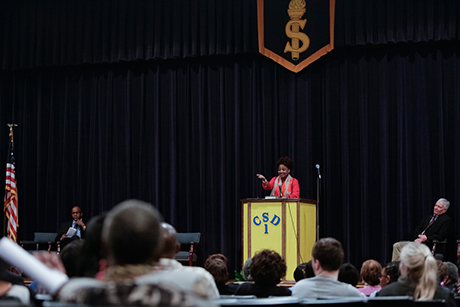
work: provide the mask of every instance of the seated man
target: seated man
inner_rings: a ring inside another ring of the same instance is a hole
[[[78,240],[84,237],[84,234],[86,230],[86,226],[82,219],[83,214],[79,206],[73,207],[71,212],[72,214],[72,220],[62,223],[56,236],[55,241],[61,241],[61,250],[68,244],[74,240]],[[76,231],[74,235],[70,237],[67,236],[67,231],[68,233],[69,228],[74,228]]]
[[[315,243],[312,250],[312,267],[316,277],[299,280],[292,288],[292,296],[303,298],[314,298],[331,296],[338,297],[359,297],[366,298],[357,289],[349,284],[343,283],[338,281],[339,270],[344,258],[344,253],[340,242],[333,238],[323,238]]]
[[[427,245],[431,249],[433,244],[433,240],[441,241],[446,239],[450,230],[451,223],[451,219],[446,213],[450,205],[450,202],[444,198],[440,198],[436,203],[434,207],[433,214],[431,214],[424,219],[422,221],[415,230],[415,236],[417,237],[414,241],[419,243],[423,243]],[[402,241],[394,244],[393,247],[392,261],[400,261],[400,254],[403,247],[411,241]]]

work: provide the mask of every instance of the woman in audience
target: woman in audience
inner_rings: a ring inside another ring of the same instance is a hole
[[[380,291],[376,296],[412,296],[416,300],[425,300],[442,299],[446,300],[446,306],[453,307],[457,306],[453,296],[440,286],[437,281],[437,267],[436,262],[429,249],[426,245],[415,242],[411,242],[403,247],[401,252],[400,267],[401,277],[395,282],[387,286]]]
[[[220,295],[233,295],[237,289],[238,285],[234,284],[226,284],[228,280],[227,258],[221,254],[214,254],[210,256],[205,262],[204,267],[213,277]]]
[[[399,270],[399,261],[392,261],[394,262],[389,262],[383,269],[382,267],[382,272],[380,277],[380,281],[379,285],[383,288],[392,283],[397,281],[400,275]]]
[[[258,297],[281,296],[290,296],[291,292],[288,288],[277,286],[277,285],[286,274],[286,263],[278,253],[274,251],[266,249],[255,254],[252,260],[250,268],[251,276],[255,283],[245,283],[240,285],[237,289],[235,295],[254,295]]]
[[[379,262],[372,260],[368,260],[363,263],[361,268],[360,275],[361,279],[364,284],[364,287],[358,289],[360,292],[368,296],[374,292],[381,290],[380,282],[379,278],[381,274],[382,268]]]
[[[388,263],[384,268],[383,266],[382,271],[379,277],[380,282],[379,285],[382,289],[383,288],[392,283],[398,280],[399,276],[399,261],[395,261]],[[380,290],[377,290],[369,295],[369,297],[375,297],[376,295]]]
[[[295,272],[294,270],[293,276],[296,282],[297,282],[300,280],[307,278],[315,277],[315,275],[313,271],[312,264],[311,260],[305,263],[302,263],[296,267]]]
[[[352,285],[354,287],[356,287],[358,283],[360,275],[358,270],[357,269],[353,264],[349,263],[343,263],[340,268],[338,277],[338,281]]]

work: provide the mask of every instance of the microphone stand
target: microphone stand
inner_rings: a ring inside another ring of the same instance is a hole
[[[321,175],[318,174],[317,179],[317,195],[316,214],[316,241],[319,241],[319,231],[320,227],[319,222],[319,217],[320,199],[320,195],[321,179]]]

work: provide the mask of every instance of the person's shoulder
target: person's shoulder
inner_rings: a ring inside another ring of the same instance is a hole
[[[86,292],[90,290],[93,291],[98,291],[107,287],[107,284],[101,281],[97,280],[93,278],[72,278],[65,284],[60,288],[57,294],[58,300],[66,302],[70,302],[75,300],[82,292]]]
[[[449,220],[450,222],[451,218],[447,213],[446,213],[443,214],[438,217],[442,219]]]
[[[393,295],[401,290],[404,285],[398,281],[396,281],[382,288],[376,295],[379,296],[389,296]]]
[[[279,296],[288,296],[292,295],[292,291],[288,288],[283,286],[274,286],[276,287],[274,291],[273,292]]]
[[[314,281],[316,277],[312,277],[310,278],[305,278],[298,281],[296,283],[293,287],[300,286],[311,283],[313,279]]]
[[[451,295],[450,289],[440,286],[442,285],[437,285],[436,288],[435,294],[435,298],[445,299],[449,297],[449,295]]]
[[[239,294],[242,295],[251,293],[252,295],[252,291],[251,291],[254,286],[254,284],[250,282],[245,282],[240,284],[239,284],[235,291],[235,294]]]
[[[357,296],[366,296],[365,294],[360,291],[355,287],[347,283],[340,282],[341,286],[342,287],[347,290],[350,294],[350,295]]]
[[[313,277],[311,278],[305,278],[296,282],[296,284],[292,287],[291,291],[292,293],[300,291],[303,291],[303,289],[308,288],[313,283],[315,283],[315,278],[317,277]]]

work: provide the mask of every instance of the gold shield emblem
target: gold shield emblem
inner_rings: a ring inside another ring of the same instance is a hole
[[[259,52],[290,70],[294,72],[298,72],[333,49],[334,45],[334,30],[335,0],[280,0],[274,1],[266,0],[258,0],[258,28]]]

